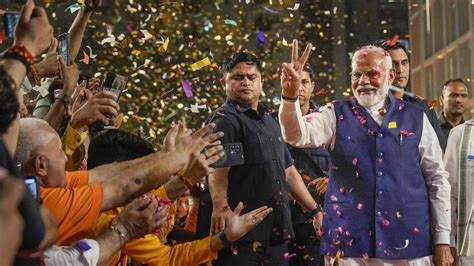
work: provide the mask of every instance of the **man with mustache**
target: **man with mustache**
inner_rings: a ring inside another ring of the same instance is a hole
[[[329,144],[332,168],[325,200],[321,252],[329,264],[337,258],[340,265],[430,265],[431,259],[435,265],[452,265],[453,259],[449,249],[450,237],[450,187],[441,157],[442,152],[434,130],[421,109],[388,93],[388,87],[393,81],[395,75],[389,54],[380,47],[366,46],[355,51],[352,61],[351,82],[355,99],[337,101],[318,112],[302,116],[299,106],[298,91],[302,70],[311,48],[308,44],[302,58],[298,58],[298,42],[294,40],[291,63],[284,63],[281,81],[283,102],[278,112],[283,136],[288,143],[300,147],[316,147]]]
[[[246,205],[246,209],[252,209],[263,204],[274,209],[261,224],[238,241],[232,243],[232,247],[220,251],[215,265],[288,265],[289,256],[287,240],[294,236],[289,205],[288,192],[306,211],[311,213],[310,217],[313,221],[313,227],[318,231],[322,220],[321,209],[308,191],[301,177],[294,166],[286,145],[281,136],[281,132],[278,124],[258,101],[263,90],[262,63],[256,56],[248,52],[240,51],[228,58],[223,66],[223,76],[221,83],[226,92],[227,100],[214,114],[211,120],[216,124],[215,130],[224,131],[224,136],[221,140],[222,144],[231,143],[242,143],[244,159],[243,164],[217,168],[209,177],[209,189],[212,200],[211,233],[215,234],[225,229],[228,224],[231,210],[241,201]]]
[[[442,131],[447,139],[452,128],[464,123],[464,119],[463,116],[465,112],[468,101],[468,87],[466,82],[460,78],[456,79],[450,79],[446,81],[443,85],[442,93],[440,97],[441,103],[443,107],[443,111],[439,117],[438,121],[441,127]]]
[[[392,66],[395,71],[395,78],[392,85],[401,89],[401,91],[392,91],[393,95],[398,98],[411,103],[421,108],[424,112],[429,120],[430,123],[433,127],[436,133],[438,140],[443,151],[445,150],[446,146],[447,135],[443,134],[443,132],[438,121],[435,110],[429,108],[427,100],[415,95],[407,95],[405,92],[408,88],[410,73],[410,64],[407,50],[403,44],[395,40],[389,41],[380,41],[380,46],[389,53],[392,60]]]

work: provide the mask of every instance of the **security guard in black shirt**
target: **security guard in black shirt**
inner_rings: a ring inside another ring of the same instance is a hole
[[[290,259],[290,265],[295,266],[320,266],[324,265],[324,256],[320,255],[320,239],[316,235],[312,227],[310,214],[306,212],[297,204],[293,201],[290,201],[290,207],[292,215],[292,223],[294,228],[295,236],[288,244],[289,254],[294,254]],[[330,167],[329,156],[327,148],[297,148],[287,144],[289,151],[294,160],[294,164],[311,194],[318,204],[322,206],[324,203],[324,197],[328,180],[327,175]],[[301,74],[301,80],[299,94],[299,101],[301,110],[303,115],[318,112],[317,107],[312,103],[310,99],[315,87],[314,77],[314,73],[309,64],[306,64]],[[278,122],[278,112],[275,112],[271,114]]]
[[[261,61],[255,56],[246,52],[238,52],[231,56],[224,64],[224,75],[221,82],[226,91],[228,99],[220,109],[215,112],[212,121],[216,124],[215,131],[224,131],[224,136],[221,140],[222,144],[231,143],[242,143],[244,158],[244,164],[216,168],[215,173],[209,176],[209,189],[213,203],[210,232],[215,234],[225,229],[230,212],[240,200],[245,203],[248,209],[265,205],[273,208],[273,212],[256,228],[238,241],[232,244],[231,248],[222,250],[213,265],[288,265],[288,249],[286,241],[294,236],[289,205],[288,192],[309,212],[318,218],[313,220],[317,229],[322,218],[321,207],[314,201],[293,164],[291,157],[281,135],[280,129],[278,124],[258,101],[262,91],[263,83],[261,72]]]

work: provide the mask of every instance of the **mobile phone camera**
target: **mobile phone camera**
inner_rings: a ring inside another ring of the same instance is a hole
[[[241,149],[239,145],[231,145],[230,144],[229,149],[230,154],[239,154],[241,153]]]

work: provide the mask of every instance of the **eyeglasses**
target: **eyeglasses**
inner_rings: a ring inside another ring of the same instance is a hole
[[[352,81],[357,81],[359,80],[364,76],[368,77],[370,80],[374,80],[380,78],[381,76],[381,72],[376,70],[370,70],[368,71],[361,72],[359,71],[355,72],[351,72],[350,74]]]

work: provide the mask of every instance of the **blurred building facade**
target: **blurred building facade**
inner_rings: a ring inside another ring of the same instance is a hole
[[[441,94],[442,84],[448,79],[461,77],[470,84],[469,93],[471,100],[474,93],[473,87],[474,77],[473,73],[474,65],[474,2],[470,0],[410,0],[408,4],[410,39],[412,48],[411,59],[411,87],[414,92],[429,99],[434,99]],[[466,113],[466,118],[472,117],[474,111],[472,99],[470,103],[471,111]]]

